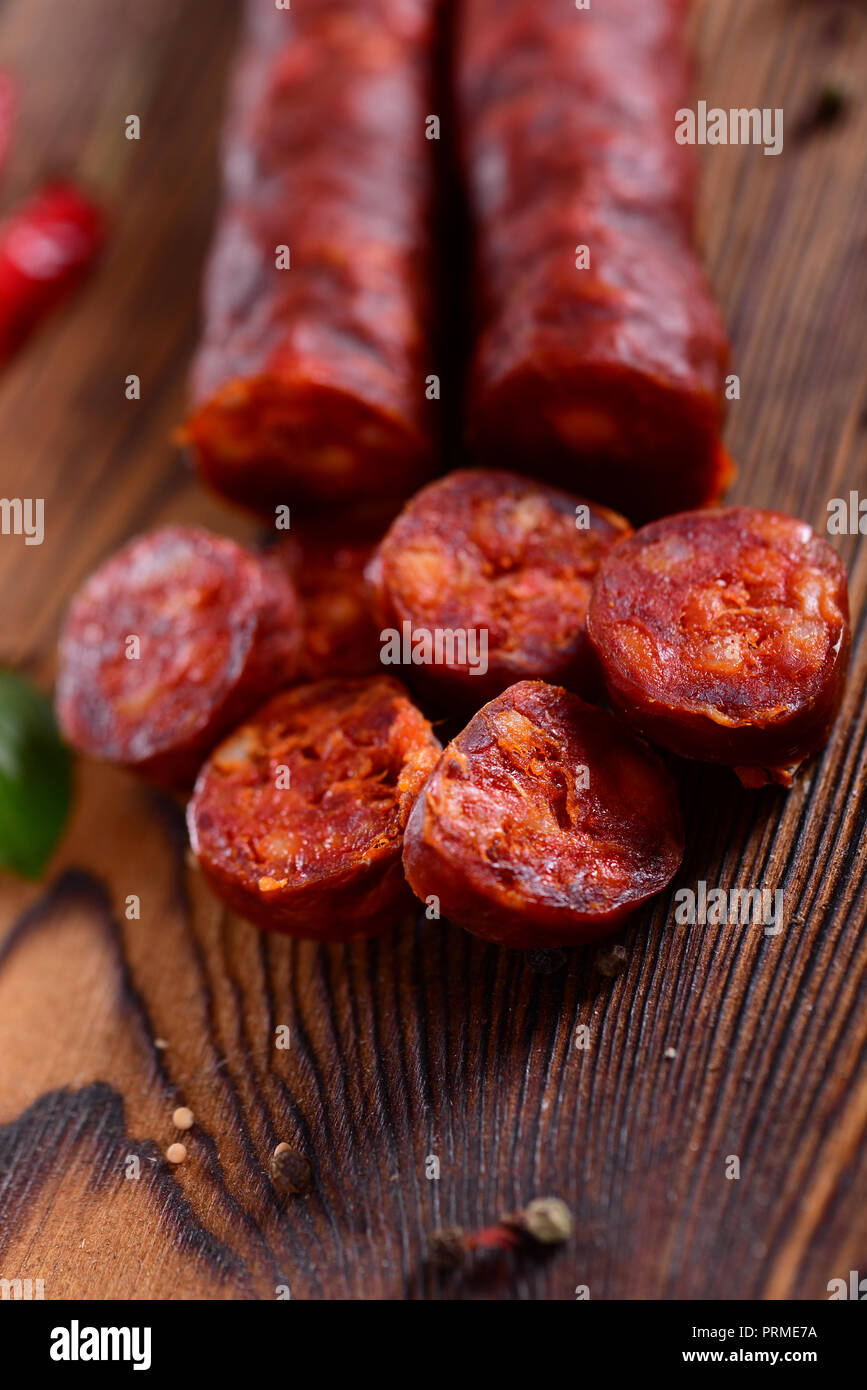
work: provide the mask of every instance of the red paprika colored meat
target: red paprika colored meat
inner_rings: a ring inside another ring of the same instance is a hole
[[[546,478],[643,520],[719,497],[732,469],[720,446],[728,344],[691,243],[695,169],[691,150],[675,142],[675,110],[688,104],[690,73],[684,34],[685,0],[607,0],[580,11],[568,0],[465,0],[458,35],[457,67],[465,175],[475,232],[478,335],[470,394],[470,441],[478,461]],[[578,268],[579,247],[589,248],[589,266]]]
[[[364,570],[382,530],[381,524],[372,531],[362,523],[303,522],[277,549],[281,563],[285,564],[298,592],[302,610],[302,639],[299,657],[299,679],[314,680],[329,676],[353,677],[381,673],[378,627],[374,622],[371,599],[364,580]]]
[[[60,727],[69,743],[86,754],[124,765],[162,786],[182,789],[190,787],[205,756],[218,740],[273,691],[295,678],[300,631],[297,599],[289,577],[275,561],[260,558],[233,541],[194,527],[170,526],[135,539],[90,576],[72,601],[61,636],[56,701]],[[138,656],[130,639],[139,639]]]
[[[431,226],[433,155],[424,127],[431,108],[430,77],[435,0],[314,0],[277,10],[272,0],[248,0],[248,30],[225,140],[225,195],[204,286],[204,333],[193,371],[194,409],[185,431],[204,480],[234,502],[265,515],[286,502],[348,504],[373,493],[404,497],[430,473],[437,404],[426,400],[426,377],[437,368],[431,363]],[[288,248],[289,269],[275,263],[279,247]]]
[[[737,507],[676,515],[645,526],[602,563],[594,586],[588,617],[588,635],[600,661],[611,702],[636,731],[683,756],[733,765],[745,785],[756,786],[772,780],[788,786],[798,765],[826,742],[844,690],[850,644],[846,572],[835,552],[804,523],[775,512]]]
[[[404,865],[408,881],[419,899],[437,898],[443,915],[479,936],[505,946],[527,948],[577,945],[611,933],[636,908],[666,887],[678,869],[683,855],[683,831],[675,786],[659,758],[610,715],[558,687],[527,681],[514,685],[482,709],[444,751],[412,810],[405,834]]]
[[[0,227],[0,364],[7,361],[45,315],[69,294],[83,278],[101,252],[104,240],[104,226],[101,212],[71,184],[57,183],[46,188],[15,211]]]
[[[603,556],[632,530],[624,518],[555,489],[504,471],[458,471],[430,484],[411,499],[382,540],[367,570],[381,627],[397,633],[402,647],[404,633],[431,634],[434,660],[404,667],[406,679],[460,707],[475,708],[520,678],[529,677],[557,680],[586,694],[595,690],[595,666],[585,636],[585,616],[593,576]],[[442,661],[436,660],[435,640],[440,636]],[[418,656],[428,655],[419,645]]]
[[[402,917],[414,905],[399,862],[403,832],[411,805],[441,749],[429,725],[396,680],[378,677],[354,681],[328,680],[298,686],[275,697],[219,746],[202,769],[187,813],[191,845],[211,886],[235,911],[262,928],[323,940],[345,940],[376,934]]]

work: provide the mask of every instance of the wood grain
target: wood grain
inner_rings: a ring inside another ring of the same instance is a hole
[[[593,951],[538,957],[495,951],[448,925],[418,921],[368,944],[327,948],[266,938],[224,913],[188,866],[180,808],[115,771],[82,764],[74,817],[43,888],[3,881],[0,947],[0,1277],[44,1278],[46,1298],[273,1298],[286,1285],[294,1298],[571,1298],[581,1283],[597,1298],[824,1298],[828,1279],[867,1268],[867,942],[865,920],[865,544],[858,536],[834,539],[850,569],[855,647],[849,693],[829,749],[792,792],[745,793],[724,770],[681,769],[690,847],[678,884],[783,888],[786,930],[676,928],[669,894],[628,929],[629,968],[612,982],[595,971]],[[58,620],[75,582],[124,537],[166,518],[195,518],[240,534],[243,524],[196,488],[170,445],[196,331],[198,274],[215,202],[215,143],[236,14],[228,0],[118,7],[109,0],[7,0],[0,10],[0,59],[21,71],[26,95],[5,196],[11,202],[51,165],[87,176],[112,206],[113,233],[107,261],[77,301],[47,325],[0,381],[1,492],[46,497],[46,542],[40,550],[0,537],[0,660],[50,682]],[[732,406],[727,440],[741,470],[733,497],[794,512],[823,529],[828,498],[867,488],[864,325],[867,306],[867,106],[856,84],[867,63],[867,13],[857,4],[792,0],[714,0],[697,7],[698,94],[714,104],[784,107],[787,143],[779,159],[736,146],[705,151],[701,230],[708,265],[734,338],[743,397]],[[513,1260],[480,1276],[438,1275],[423,1264],[424,1232],[443,1223],[477,1224],[547,1191],[565,1197],[577,1215],[574,1240],[547,1260]],[[287,1201],[270,1184],[267,1157],[282,1138],[303,1146],[316,1170],[312,1192]],[[839,124],[810,132],[808,118],[821,83],[838,75],[855,86],[855,100]],[[162,1159],[177,1103],[195,1111],[187,1163],[172,1169]],[[127,372],[142,375],[142,401],[122,397]],[[123,117],[142,116],[141,142],[123,140]],[[741,1180],[726,1180],[726,1156],[740,1156]],[[124,915],[129,894],[141,898],[140,920]],[[426,1156],[439,1157],[440,1180],[425,1177]],[[280,1024],[291,1030],[288,1051],[274,1046]]]

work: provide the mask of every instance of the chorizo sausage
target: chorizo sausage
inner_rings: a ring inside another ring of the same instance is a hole
[[[91,575],[71,602],[60,641],[56,702],[60,726],[69,743],[86,754],[126,766],[164,787],[188,789],[209,749],[257,704],[295,676],[299,638],[298,604],[290,578],[275,562],[258,557],[233,541],[196,527],[170,526],[135,539]]]
[[[430,272],[431,268],[432,143],[426,139],[434,0],[312,0],[278,10],[272,0],[248,0],[249,30],[226,135],[223,204],[205,278],[203,338],[193,368],[194,410],[183,433],[204,479],[230,500],[267,516],[285,502],[347,504],[374,491],[403,498],[430,474],[436,406],[425,398],[431,348]]]
[[[683,756],[732,765],[746,786],[775,781],[787,787],[797,766],[826,742],[843,694],[850,646],[846,572],[835,552],[807,524],[776,512],[736,507],[676,515],[643,527],[602,563],[594,585],[588,617],[588,635],[599,659],[611,702],[636,731]]]
[[[201,770],[188,811],[190,842],[208,881],[221,898],[244,917],[262,928],[323,940],[343,940],[372,935],[398,920],[413,904],[401,870],[401,841],[410,807],[439,754],[441,746],[399,682],[383,676],[355,681],[326,680],[296,687],[276,696],[218,747]]]
[[[725,335],[694,251],[691,230],[695,173],[691,150],[675,141],[674,110],[684,105],[690,85],[682,0],[606,0],[587,9],[528,0],[465,0],[458,44],[458,97],[463,130],[462,160],[475,232],[478,336],[471,375],[469,431],[475,459],[548,479],[643,520],[717,498],[728,482],[731,466],[720,445],[728,351]]]
[[[372,612],[372,603],[364,579],[364,571],[384,526],[369,528],[355,520],[346,524],[332,521],[316,523],[309,521],[276,548],[282,563],[286,565],[295,585],[302,609],[302,635],[298,673],[301,680],[315,680],[329,676],[355,677],[381,673],[379,636]]]
[[[585,617],[592,579],[601,558],[631,529],[624,518],[555,489],[502,471],[467,470],[455,472],[428,485],[411,500],[383,538],[367,570],[383,631],[398,635],[393,644],[403,657],[413,652],[419,664],[407,668],[407,678],[458,706],[474,708],[525,676],[557,680],[588,694],[593,692],[594,676],[585,635]]]
[[[437,898],[442,913],[474,934],[503,945],[526,948],[576,945],[610,933],[641,904],[664,889],[679,868],[683,852],[683,832],[675,785],[658,757],[610,715],[560,688],[529,680],[514,685],[482,709],[444,751],[411,812],[404,840],[404,864],[409,884],[420,899]]]

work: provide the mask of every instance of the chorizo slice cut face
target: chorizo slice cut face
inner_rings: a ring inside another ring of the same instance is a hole
[[[305,523],[276,549],[295,585],[303,613],[299,676],[306,681],[332,676],[353,677],[381,674],[379,628],[374,620],[372,599],[364,579],[364,571],[385,526],[372,527],[351,519],[345,522]]]
[[[850,645],[846,572],[838,556],[807,524],[776,512],[739,507],[683,513],[644,526],[603,562],[595,582],[588,618],[588,636],[598,656],[611,702],[636,731],[683,756],[733,765],[746,786],[759,786],[772,780],[788,787],[798,766],[826,742],[844,691]]]
[[[71,745],[88,755],[125,765],[162,786],[189,789],[207,752],[234,725],[280,686],[295,678],[299,637],[298,605],[291,579],[275,562],[261,558],[231,540],[196,527],[172,526],[138,537],[95,571],[74,597],[61,635],[56,700],[60,728]]]
[[[298,686],[276,696],[218,747],[201,770],[188,811],[190,842],[208,881],[220,897],[245,918],[263,929],[322,940],[345,940],[373,935],[399,920],[414,904],[400,867],[403,832],[412,803],[439,756],[440,746],[427,720],[412,703],[404,687],[388,676],[354,680],[326,680]]]
[[[537,681],[517,683],[482,708],[444,751],[412,810],[405,833],[404,864],[408,881],[419,899],[437,898],[442,914],[479,936],[503,945],[522,948],[577,945],[610,933],[636,908],[666,887],[680,866],[684,844],[676,787],[660,759],[612,716],[561,688]]]
[[[404,668],[407,679],[460,709],[474,709],[521,678],[556,680],[587,695],[593,693],[595,669],[586,639],[585,619],[593,577],[603,557],[632,529],[622,517],[551,487],[500,470],[457,471],[425,487],[410,501],[386,533],[367,571],[383,630],[411,635],[412,647],[425,657],[420,639],[429,638],[428,654],[434,658]]]

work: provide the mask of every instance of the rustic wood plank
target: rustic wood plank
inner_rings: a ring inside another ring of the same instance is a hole
[[[45,1279],[47,1297],[271,1298],[283,1283],[299,1298],[473,1297],[568,1298],[585,1282],[595,1297],[824,1297],[826,1282],[867,1260],[867,1004],[865,917],[865,545],[860,537],[835,540],[851,569],[855,645],[848,699],[828,751],[792,792],[745,793],[723,770],[682,769],[690,848],[679,883],[783,887],[788,928],[781,934],[675,928],[670,894],[624,933],[630,964],[616,981],[601,978],[589,950],[542,961],[493,949],[446,925],[418,922],[369,944],[328,948],[265,938],[223,912],[187,865],[179,808],[112,770],[82,765],[74,817],[44,888],[3,881],[0,955],[0,1275]],[[194,487],[168,441],[183,408],[185,367],[195,338],[198,277],[216,194],[214,148],[236,13],[227,0],[197,6],[166,0],[119,10],[107,0],[80,0],[73,11],[44,0],[7,0],[0,13],[0,58],[25,74],[25,103],[5,199],[13,201],[48,163],[87,175],[109,201],[115,222],[108,260],[81,296],[42,331],[0,380],[0,491],[46,497],[46,544],[37,551],[0,539],[0,659],[50,681],[58,617],[75,582],[124,536],[168,517],[194,518],[241,534],[246,526]],[[778,159],[744,148],[706,150],[700,229],[709,267],[734,337],[743,398],[732,407],[727,441],[741,468],[733,497],[798,513],[822,528],[828,499],[866,485],[864,324],[867,305],[867,106],[860,95],[841,123],[810,135],[794,133],[827,76],[865,71],[867,13],[844,0],[708,0],[696,12],[700,94],[710,102],[784,107],[787,145]],[[501,1278],[461,1279],[433,1273],[422,1264],[424,1232],[442,1223],[476,1224],[543,1191],[563,1195],[577,1214],[576,1238],[547,1261],[506,1264]],[[316,1169],[312,1192],[286,1202],[266,1175],[269,1151],[283,1137],[303,1145]],[[173,1170],[161,1160],[178,1102],[196,1112],[187,1162]],[[140,145],[122,140],[122,119],[132,109],[143,117]],[[142,402],[123,401],[125,372],[141,372]],[[141,920],[124,917],[127,895],[141,896]],[[741,1180],[725,1179],[728,1154],[741,1157]],[[440,1181],[425,1178],[428,1154],[441,1159]],[[287,1052],[273,1045],[279,1024],[292,1031]],[[138,1180],[123,1176],[130,1154],[142,1163]]]

